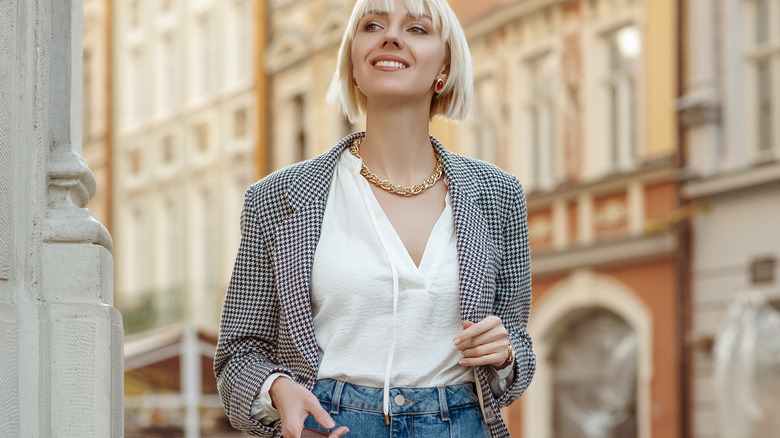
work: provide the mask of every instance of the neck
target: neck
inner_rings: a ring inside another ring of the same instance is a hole
[[[429,106],[416,105],[414,109],[394,107],[391,103],[373,104],[369,102],[366,109],[366,137],[360,147],[361,156],[368,167],[382,178],[388,180],[397,185],[410,186],[417,184],[428,177],[436,166],[436,155],[431,145],[429,131]]]

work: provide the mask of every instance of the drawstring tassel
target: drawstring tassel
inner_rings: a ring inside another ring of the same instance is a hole
[[[378,221],[372,208],[367,205],[367,209],[373,225],[381,244],[386,254],[392,272],[393,282],[393,305],[392,336],[388,357],[386,365],[384,386],[383,391],[383,408],[386,425],[390,426],[390,377],[392,370],[392,366],[396,340],[396,320],[398,311],[399,289],[399,276],[397,268],[390,253],[390,248],[385,239]],[[359,184],[365,200],[370,196],[370,187],[366,184]]]

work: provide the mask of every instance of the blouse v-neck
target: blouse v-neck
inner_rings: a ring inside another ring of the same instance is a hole
[[[419,265],[415,263],[406,246],[376,197],[368,181],[360,174],[361,160],[346,151],[342,156],[342,162],[349,171],[352,181],[357,185],[363,201],[372,211],[379,225],[377,232],[382,232],[384,241],[388,244],[388,257],[393,257],[393,264],[406,275],[401,275],[401,280],[405,282],[412,277],[423,284],[413,286],[405,285],[410,288],[427,288],[437,273],[443,259],[449,241],[452,236],[454,229],[450,196],[448,191],[445,197],[445,206],[431,230],[428,236]]]
[[[445,201],[445,208],[430,232],[419,267],[415,264],[360,171],[360,160],[345,150],[336,168],[324,214],[321,235],[314,257],[311,278],[312,311],[315,333],[320,351],[318,378],[347,378],[353,383],[377,387],[402,386],[435,386],[461,383],[474,380],[472,369],[459,365],[462,356],[450,341],[463,329],[460,317],[459,272],[453,215],[449,195]],[[420,351],[426,351],[425,359],[421,361]]]

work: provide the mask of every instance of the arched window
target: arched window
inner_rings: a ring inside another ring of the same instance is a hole
[[[637,335],[627,323],[615,314],[604,309],[596,308],[583,311],[562,328],[554,344],[550,362],[553,369],[553,436],[557,438],[634,438],[638,437],[636,408],[637,388],[637,358],[638,342]]]
[[[537,301],[534,313],[529,321],[528,330],[535,338],[534,347],[538,362],[534,381],[522,398],[523,437],[535,438],[651,438],[651,385],[653,373],[652,337],[653,333],[653,316],[649,308],[625,285],[608,276],[584,269],[574,272],[551,288]],[[565,429],[565,421],[580,422],[580,430]],[[566,415],[581,420],[565,420]],[[625,421],[614,421],[622,415]],[[600,426],[612,424],[611,428]]]

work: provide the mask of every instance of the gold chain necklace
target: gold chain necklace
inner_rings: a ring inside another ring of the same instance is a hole
[[[440,156],[436,153],[437,164],[432,174],[425,180],[419,184],[410,187],[406,187],[393,184],[386,180],[381,179],[374,173],[362,162],[362,158],[359,153],[359,146],[364,138],[359,138],[354,140],[350,148],[350,152],[356,157],[361,160],[361,169],[360,173],[370,182],[382,189],[394,194],[408,197],[420,194],[427,189],[431,187],[442,177],[443,171],[443,166]]]

